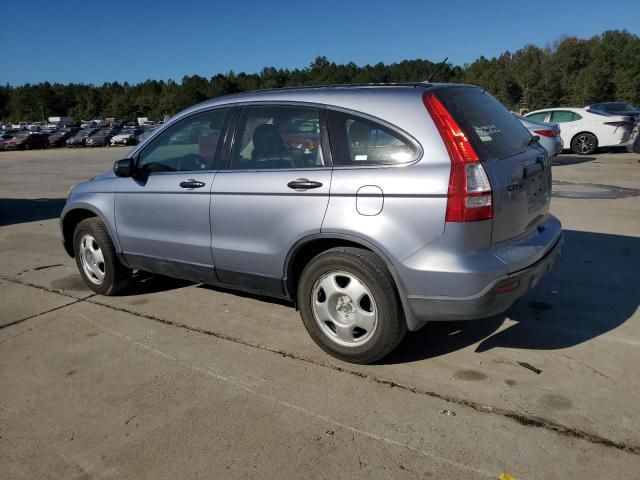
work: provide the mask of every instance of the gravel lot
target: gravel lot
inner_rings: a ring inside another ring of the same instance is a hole
[[[640,319],[638,304],[640,297],[640,155],[612,151],[587,157],[561,156],[555,160],[553,210],[566,228],[566,248],[559,266],[535,289],[500,317],[472,322],[432,324],[409,336],[393,355],[377,366],[354,366],[328,357],[311,342],[294,309],[283,303],[169,279],[144,277],[128,295],[108,298],[94,295],[83,285],[74,262],[62,251],[57,219],[70,185],[109,169],[113,161],[124,156],[126,148],[0,152],[0,470],[2,478],[417,478],[497,478],[504,472],[516,478],[637,478],[640,471]]]

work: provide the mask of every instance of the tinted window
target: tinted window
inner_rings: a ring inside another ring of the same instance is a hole
[[[328,115],[330,126],[332,148],[335,153],[334,162],[337,165],[362,166],[367,165],[391,165],[412,162],[418,158],[419,152],[412,143],[397,132],[376,122],[360,117],[329,110]]]
[[[525,118],[534,121],[540,122],[544,122],[546,117],[547,117],[547,112],[543,112],[539,113],[531,114],[525,116]]]
[[[261,106],[243,108],[236,131],[231,158],[230,169],[277,169],[300,168],[316,168],[324,165],[321,145],[321,134],[320,109],[309,107],[279,106]]]
[[[228,113],[228,109],[218,109],[190,116],[171,126],[160,134],[139,154],[138,167],[147,172],[195,171],[219,168],[217,151],[220,139]]]
[[[551,117],[551,121],[555,123],[561,123],[573,121],[581,119],[581,116],[573,112],[569,111],[553,111]]]
[[[608,102],[610,103],[592,104],[591,108],[607,112],[614,112],[631,111],[635,108],[630,104],[623,102]]]
[[[496,160],[516,155],[528,149],[531,136],[529,132],[504,106],[488,93],[480,88],[466,87],[457,87],[438,90],[436,95],[441,101],[468,137],[477,153],[483,160],[492,159]]]

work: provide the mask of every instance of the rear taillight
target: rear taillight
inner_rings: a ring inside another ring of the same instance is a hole
[[[614,126],[616,127],[631,126],[633,123],[629,121],[613,121],[609,122],[604,122],[605,125]]]
[[[493,215],[492,191],[488,176],[468,138],[438,98],[432,93],[426,93],[423,97],[424,104],[432,118],[445,144],[451,160],[451,171],[448,189],[448,199],[446,213],[446,222],[465,222],[491,219]]]
[[[542,129],[540,130],[534,130],[534,133],[541,136],[548,137],[556,137],[556,132],[553,130]]]

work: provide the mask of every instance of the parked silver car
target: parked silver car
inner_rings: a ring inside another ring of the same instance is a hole
[[[537,137],[539,143],[543,146],[550,156],[554,156],[561,153],[563,149],[563,143],[559,126],[555,123],[551,123],[535,121],[516,115],[516,117],[531,134],[532,136]]]
[[[259,91],[216,98],[183,111],[130,152],[130,157],[116,162],[113,170],[74,187],[60,218],[66,252],[75,257],[81,274],[89,287],[100,294],[114,295],[128,286],[136,269],[288,299],[294,301],[311,336],[326,352],[349,362],[368,363],[381,359],[398,345],[407,331],[416,331],[429,321],[476,319],[501,313],[538,283],[557,261],[564,241],[560,221],[548,212],[551,192],[551,165],[548,154],[507,110],[481,87],[425,83],[397,85],[335,86]],[[171,138],[189,139],[175,144]]]

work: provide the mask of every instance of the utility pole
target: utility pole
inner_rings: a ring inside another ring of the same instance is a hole
[[[45,121],[44,114],[43,105],[44,104],[40,103],[41,114],[42,118],[42,122],[44,123]]]

